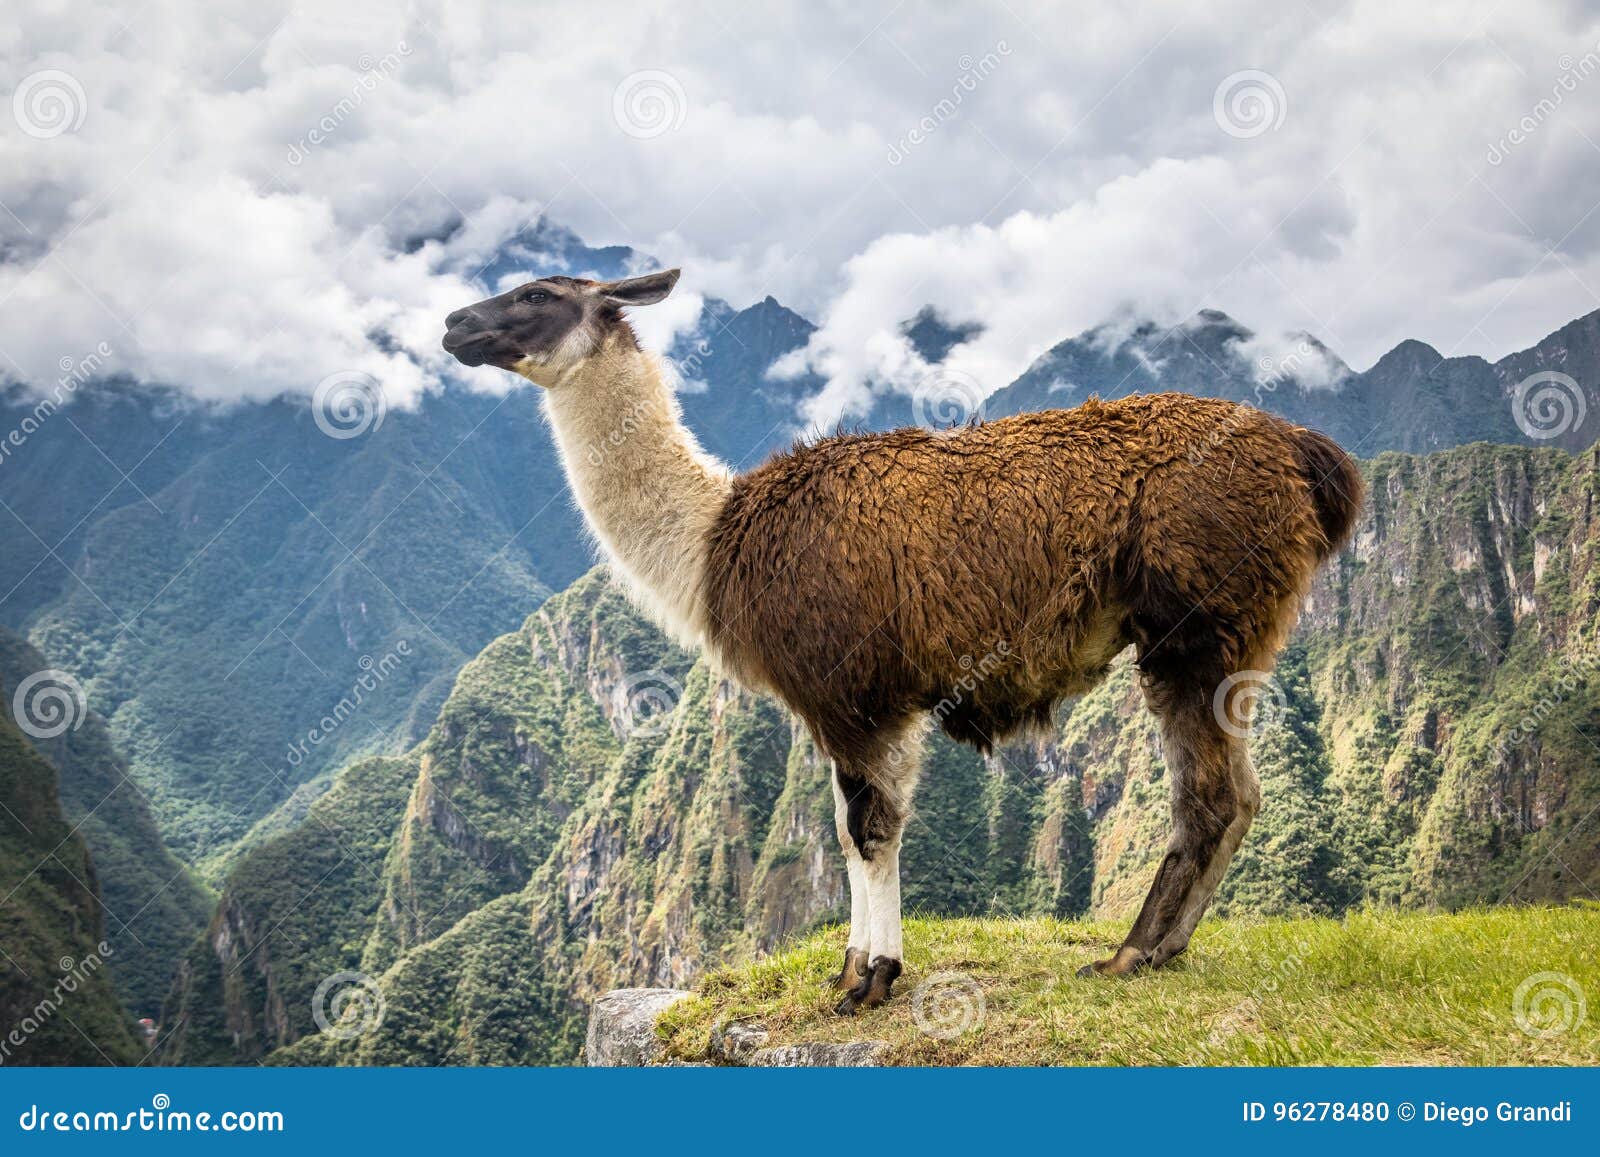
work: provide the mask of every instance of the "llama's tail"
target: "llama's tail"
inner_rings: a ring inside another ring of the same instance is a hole
[[[1326,542],[1318,561],[1324,561],[1339,550],[1349,539],[1360,513],[1365,489],[1363,480],[1354,461],[1339,445],[1322,433],[1304,428],[1297,428],[1293,436],[1295,447]]]

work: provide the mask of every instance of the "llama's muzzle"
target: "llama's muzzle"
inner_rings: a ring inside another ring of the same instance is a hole
[[[449,315],[446,320],[447,330],[442,340],[443,349],[468,366],[479,366],[489,360],[489,344],[497,335],[495,331],[485,328],[478,319],[467,310],[459,310]]]

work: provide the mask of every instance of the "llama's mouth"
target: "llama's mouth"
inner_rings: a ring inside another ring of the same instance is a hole
[[[498,365],[514,364],[520,355],[501,339],[501,334],[491,331],[462,332],[459,328],[447,331],[442,341],[443,349],[469,368],[491,363]]]

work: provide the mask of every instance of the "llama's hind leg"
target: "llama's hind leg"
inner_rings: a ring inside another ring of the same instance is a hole
[[[834,986],[847,991],[852,989],[867,975],[870,943],[869,890],[864,861],[850,833],[848,824],[849,800],[841,783],[839,767],[835,764],[832,785],[835,804],[836,832],[846,864],[850,897],[850,931],[841,971],[834,979]],[[852,783],[859,791],[859,782]]]
[[[1259,807],[1259,786],[1242,737],[1229,733],[1212,708],[1212,689],[1192,682],[1180,684],[1153,682],[1146,687],[1150,706],[1160,716],[1170,786],[1173,830],[1167,849],[1141,910],[1124,943],[1112,957],[1085,967],[1079,974],[1125,975],[1145,966],[1157,967],[1184,950]]]

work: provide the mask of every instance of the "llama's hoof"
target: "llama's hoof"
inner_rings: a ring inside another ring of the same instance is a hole
[[[835,1012],[842,1016],[851,1016],[861,1009],[875,1008],[890,998],[892,986],[903,970],[901,962],[893,958],[877,957],[872,960],[865,974],[856,985],[848,990],[835,1007]]]
[[[869,971],[866,951],[852,947],[846,949],[842,969],[832,980],[832,987],[847,992],[856,987]]]
[[[1139,950],[1125,946],[1117,951],[1112,957],[1083,966],[1077,973],[1078,978],[1091,978],[1097,976],[1130,976],[1144,967],[1148,958]]]

